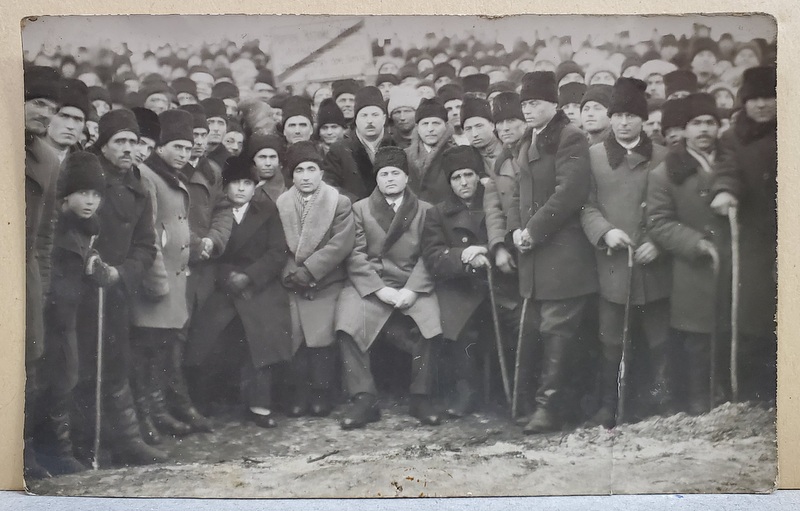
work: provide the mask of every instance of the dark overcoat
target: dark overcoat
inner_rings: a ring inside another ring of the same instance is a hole
[[[527,228],[534,244],[533,249],[519,255],[518,269],[521,296],[538,300],[558,300],[582,296],[596,292],[598,288],[595,261],[593,250],[581,227],[580,212],[587,200],[591,185],[591,175],[588,143],[584,134],[570,122],[566,115],[560,110],[537,136],[534,145],[529,134],[522,144],[518,158],[519,178],[515,186],[508,218],[508,230]]]
[[[738,323],[742,333],[755,336],[769,335],[775,331],[775,320],[777,296],[777,126],[775,122],[758,124],[751,120],[746,114],[742,113],[737,118],[733,127],[721,136],[716,178],[712,186],[713,196],[722,191],[730,192],[739,199],[738,215],[740,230],[740,242],[739,249],[741,266],[739,274],[740,296]]]
[[[409,175],[408,186],[420,199],[433,204],[439,203],[447,198],[451,192],[450,183],[442,168],[443,155],[446,150],[455,146],[452,138],[453,128],[448,124],[439,143],[432,147],[431,151],[429,152],[415,128],[410,146],[405,149],[409,164]]]
[[[323,165],[325,182],[335,187],[352,201],[353,203],[370,195],[376,186],[375,174],[372,163],[366,150],[354,132],[346,132],[342,140],[333,144],[325,157]],[[391,136],[387,128],[384,135],[377,147],[394,146],[397,144]]]
[[[187,347],[187,363],[191,365],[201,365],[217,342],[235,342],[219,338],[233,319],[238,316],[242,322],[252,362],[255,367],[262,367],[289,359],[292,354],[291,326],[288,294],[279,281],[288,256],[284,234],[276,206],[269,198],[251,202],[241,223],[233,226],[229,241],[222,255],[213,262],[216,277],[214,291],[202,306],[192,322]],[[243,294],[232,294],[224,284],[232,272],[245,273],[252,281]]]
[[[600,294],[604,299],[617,304],[625,304],[627,297],[628,255],[627,250],[614,250],[609,254],[603,236],[613,229],[621,229],[632,239],[635,248],[646,242],[654,242],[647,236],[645,202],[650,172],[666,157],[666,148],[652,143],[642,132],[640,143],[628,154],[613,135],[600,144],[593,145],[590,149],[592,176],[590,196],[582,212],[581,218],[584,231],[589,240],[595,247]],[[669,254],[662,251],[657,258],[646,265],[634,264],[631,285],[631,303],[639,305],[669,297],[671,282]]]

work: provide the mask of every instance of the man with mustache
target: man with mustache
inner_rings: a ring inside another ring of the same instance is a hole
[[[83,131],[86,120],[89,116],[90,108],[88,96],[88,88],[79,80],[70,79],[61,81],[61,105],[57,112],[53,115],[47,128],[45,140],[55,151],[60,162],[63,162],[70,150],[76,146]]]

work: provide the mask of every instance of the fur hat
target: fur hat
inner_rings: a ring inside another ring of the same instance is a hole
[[[444,62],[435,65],[433,69],[433,80],[434,82],[440,78],[445,77],[455,80],[456,76],[456,70],[450,63]]]
[[[582,82],[571,82],[564,85],[559,88],[559,97],[558,106],[562,107],[568,104],[580,104],[583,97],[588,87]]]
[[[116,134],[123,131],[129,131],[133,133],[138,137],[140,134],[140,129],[138,124],[136,115],[130,110],[123,108],[122,109],[112,110],[99,119],[98,124],[98,137],[94,145],[96,148],[101,148]],[[151,110],[146,110],[152,114],[155,115]]]
[[[230,99],[239,100],[240,92],[237,86],[232,83],[228,82],[220,82],[215,84],[212,88],[211,97],[222,99]]]
[[[274,81],[274,75],[270,70],[266,69],[261,69],[258,73],[255,80],[255,83],[262,83],[267,84],[275,88]]]
[[[449,83],[439,88],[437,95],[442,104],[455,99],[463,99],[463,90],[460,85],[453,83]]]
[[[305,162],[313,162],[321,166],[324,159],[317,149],[316,145],[310,141],[301,141],[290,145],[286,152],[286,161],[284,167],[287,175],[291,176],[298,165]]]
[[[91,112],[89,100],[89,93],[88,88],[83,81],[75,79],[65,79],[61,81],[60,102],[62,107],[68,106],[76,108],[82,111],[87,120]]]
[[[415,110],[418,108],[421,98],[415,89],[407,86],[398,86],[391,89],[389,97],[388,107],[387,109],[390,114],[395,110],[402,107],[406,107]]]
[[[173,90],[176,95],[180,93],[187,93],[197,98],[197,87],[195,82],[191,79],[187,77],[179,77],[172,81],[171,86]]]
[[[399,168],[401,170],[408,175],[408,159],[406,153],[402,148],[395,146],[384,146],[379,148],[375,155],[374,166],[373,165],[375,173],[388,166]]]
[[[447,111],[442,102],[435,98],[423,99],[416,110],[415,121],[417,123],[426,118],[437,117],[441,119],[446,123],[448,119]]]
[[[157,114],[150,110],[142,107],[134,107],[132,110],[135,116],[135,120],[138,125],[140,133],[140,137],[148,138],[156,142],[160,139],[160,125]]]
[[[648,118],[647,102],[645,93],[646,85],[642,80],[624,77],[619,79],[613,87],[610,104],[608,108],[608,116],[610,117],[616,113],[628,113],[636,115],[645,120]]]
[[[462,169],[471,169],[477,174],[483,174],[484,164],[479,152],[471,146],[465,145],[463,146],[455,146],[448,149],[443,153],[441,167],[443,172],[449,181],[453,173]]]
[[[487,90],[487,94],[490,95],[496,92],[516,92],[516,84],[512,81],[502,81],[491,84]]]
[[[488,75],[483,73],[476,73],[462,78],[462,82],[464,93],[482,93],[487,94],[490,83],[490,79]]]
[[[535,71],[525,74],[522,78],[522,86],[520,96],[521,102],[532,100],[540,100],[558,104],[558,92],[555,74],[551,71]]]
[[[693,93],[686,97],[687,101],[687,122],[690,120],[703,115],[712,115],[719,123],[720,119],[720,114],[716,105],[716,101],[713,95],[701,92],[699,93]]]
[[[494,123],[491,107],[488,101],[486,100],[475,97],[465,97],[461,106],[460,116],[460,120],[462,127],[467,119],[474,117],[478,117],[486,119],[491,123]]]
[[[290,96],[286,101],[283,106],[282,118],[284,123],[290,118],[296,116],[301,116],[307,118],[310,124],[313,124],[313,117],[311,105],[311,101],[305,97],[299,96]]]
[[[190,104],[179,107],[179,109],[189,112],[192,116],[193,122],[192,128],[196,129],[200,128],[208,130],[208,124],[205,112],[202,106],[198,104]]]
[[[284,105],[290,96],[285,93],[278,93],[271,97],[268,101],[269,106],[275,109],[283,109]]]
[[[138,92],[141,97],[143,103],[146,101],[149,96],[156,94],[162,94],[169,98],[173,95],[173,91],[165,81],[161,80],[159,81],[152,81],[142,84],[142,86]]]
[[[492,114],[495,123],[499,123],[505,120],[514,119],[525,120],[521,107],[520,95],[513,91],[511,92],[502,92],[493,98],[492,105]]]
[[[251,161],[241,156],[232,156],[226,159],[222,173],[223,188],[234,181],[249,179],[255,183],[259,181],[257,172]]]
[[[689,119],[689,102],[687,97],[684,98],[668,100],[662,105],[662,131],[665,135],[669,128],[684,128]]]
[[[707,37],[701,37],[693,40],[690,46],[689,57],[688,62],[692,62],[696,56],[698,54],[703,51],[710,51],[714,54],[716,58],[719,58],[720,52],[718,43]]]
[[[355,95],[360,88],[358,83],[353,79],[344,79],[342,80],[337,80],[332,83],[332,96],[335,100],[342,94],[351,94]]]
[[[61,191],[61,197],[66,197],[76,192],[84,190],[94,190],[102,195],[105,189],[105,176],[101,165],[96,155],[86,151],[78,151],[69,154],[65,160],[63,172],[64,173],[63,184]]]
[[[355,97],[354,115],[357,116],[360,110],[366,107],[373,106],[379,107],[386,114],[386,106],[382,94],[378,88],[374,86],[368,86],[360,89],[356,92]]]
[[[60,89],[59,84],[60,74],[56,69],[46,66],[30,66],[25,69],[24,76],[25,101],[42,98],[49,99],[55,102],[59,102]]]
[[[253,159],[261,150],[269,148],[275,150],[278,155],[280,162],[283,162],[286,150],[286,145],[283,139],[279,135],[257,133],[253,135],[246,141],[242,154],[246,159],[252,163]]]
[[[396,75],[392,74],[385,73],[383,74],[378,74],[375,81],[375,86],[388,82],[394,85],[398,85],[400,83],[400,79]]]
[[[200,104],[203,108],[207,119],[214,118],[219,118],[226,119],[227,117],[226,108],[224,103],[221,99],[214,97],[210,97],[201,101]]]
[[[597,84],[588,86],[586,92],[585,92],[580,104],[582,109],[587,102],[594,101],[608,108],[611,102],[611,97],[613,89],[613,86],[604,84]]]
[[[771,67],[757,67],[744,70],[742,86],[739,90],[739,97],[743,106],[748,100],[758,98],[776,98],[776,90],[777,82],[776,69]]]
[[[664,75],[663,75],[665,87],[665,96],[668,97],[675,92],[684,91],[691,93],[697,92],[698,88],[698,83],[697,76],[689,70],[683,69],[677,69]]]
[[[319,127],[321,127],[327,124],[335,124],[343,127],[347,127],[347,122],[340,108],[332,98],[327,98],[321,102],[317,115],[317,123]]]
[[[96,101],[102,101],[106,102],[110,107],[111,103],[111,96],[108,90],[103,87],[97,86],[93,86],[88,88],[88,98],[90,103]]]
[[[164,111],[159,116],[159,121],[161,128],[160,136],[157,145],[162,146],[174,141],[179,140],[187,141],[193,143],[194,139],[193,132],[194,119],[192,114],[184,110],[178,109]]]
[[[569,74],[575,73],[579,74],[583,79],[585,72],[584,74],[583,68],[573,61],[568,59],[567,61],[561,62],[556,69],[555,73],[556,77],[556,83],[559,84],[563,78]]]

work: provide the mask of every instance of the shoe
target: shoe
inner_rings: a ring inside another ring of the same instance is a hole
[[[266,415],[255,413],[248,409],[247,414],[247,419],[252,422],[259,427],[264,428],[274,428],[277,426],[277,422],[274,418],[272,413]]]
[[[409,414],[419,420],[422,424],[435,426],[441,424],[441,417],[439,413],[432,404],[428,396],[420,395],[413,395],[409,410]]]
[[[154,447],[148,445],[143,441],[139,439],[130,439],[123,443],[115,445],[112,453],[112,462],[116,465],[143,465],[163,463],[168,460],[166,453]]]
[[[612,429],[616,424],[615,410],[605,407],[601,407],[593,416],[584,423],[584,428],[593,428],[599,426],[601,426],[606,429]]]
[[[340,423],[342,429],[349,430],[361,428],[370,423],[380,421],[380,410],[378,406],[377,399],[373,394],[365,393],[360,393],[354,397],[353,402],[346,412]]]
[[[164,433],[176,436],[184,436],[193,432],[193,428],[189,425],[180,421],[172,416],[167,410],[165,405],[163,393],[159,390],[155,390],[150,396],[151,408],[151,418],[158,430]]]
[[[299,387],[294,389],[291,395],[289,405],[285,412],[286,416],[295,418],[303,416],[307,414],[309,409],[308,402],[308,391],[305,387],[301,388]]]
[[[560,430],[561,425],[553,413],[542,407],[537,408],[528,424],[523,429],[523,433],[528,434],[537,434],[557,431]]]
[[[460,418],[469,415],[474,409],[476,394],[469,383],[465,380],[459,380],[456,386],[456,398],[448,409],[447,407],[446,413],[451,416]]]
[[[173,408],[172,411],[175,418],[190,426],[194,432],[213,432],[213,429],[211,421],[200,413],[193,405],[180,408]]]
[[[309,410],[310,415],[317,417],[327,417],[331,412],[333,408],[326,391],[320,391],[311,398]]]

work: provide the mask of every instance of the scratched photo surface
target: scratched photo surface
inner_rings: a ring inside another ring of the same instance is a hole
[[[25,480],[31,493],[74,496],[271,498],[502,496],[649,493],[770,492],[777,476],[775,419],[777,187],[776,22],[765,14],[677,16],[525,15],[492,19],[466,16],[46,16],[24,19],[26,251],[26,337]]]

